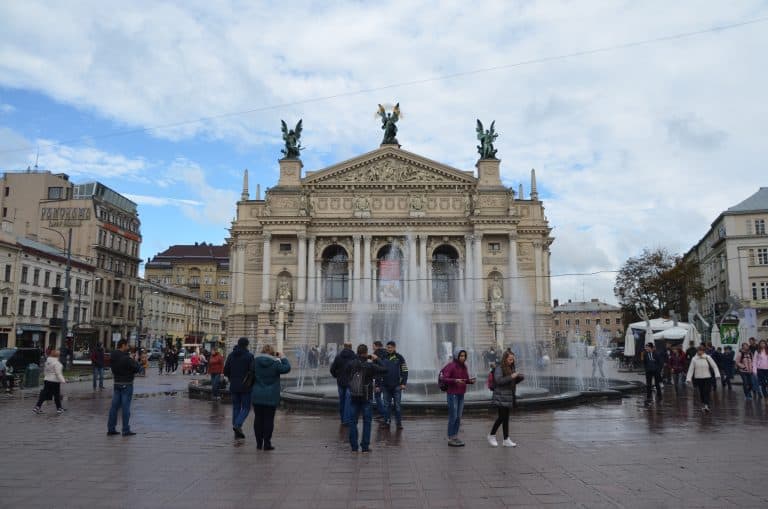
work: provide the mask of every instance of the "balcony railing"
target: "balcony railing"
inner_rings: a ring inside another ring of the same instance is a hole
[[[433,308],[434,312],[439,313],[454,313],[458,311],[458,304],[455,302],[433,302]]]
[[[56,298],[64,298],[66,294],[66,289],[62,287],[52,287],[51,292],[52,296]]]
[[[400,303],[378,303],[378,311],[384,311],[382,312],[391,311],[400,311],[401,305]]]
[[[341,303],[322,303],[321,308],[322,312],[346,313],[348,310],[348,302],[343,302]]]

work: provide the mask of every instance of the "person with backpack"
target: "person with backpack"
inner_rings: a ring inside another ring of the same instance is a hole
[[[492,380],[489,380],[493,392],[492,405],[497,408],[498,416],[492,427],[491,431],[487,438],[489,444],[493,447],[499,447],[496,436],[499,426],[501,426],[504,438],[503,443],[503,447],[516,447],[517,444],[510,439],[509,434],[509,418],[510,410],[516,406],[516,385],[518,381],[518,375],[515,368],[515,355],[511,352],[507,351],[503,354],[500,366],[493,369],[493,373]]]
[[[336,379],[339,401],[339,412],[340,420],[342,425],[349,425],[349,419],[347,413],[347,409],[349,402],[349,396],[348,389],[349,381],[347,377],[347,372],[346,365],[351,361],[356,359],[356,355],[352,350],[352,343],[344,343],[342,351],[336,356],[330,368],[330,374]]]
[[[741,348],[736,357],[735,361],[738,372],[742,379],[742,385],[746,401],[752,400],[752,394],[754,394],[757,399],[759,385],[756,376],[753,372],[752,366],[753,364],[753,356],[748,343],[742,343]]]
[[[438,381],[447,394],[447,400],[449,417],[448,422],[448,445],[454,447],[460,447],[466,445],[458,437],[463,410],[464,400],[467,385],[476,383],[476,377],[470,377],[468,369],[466,365],[467,355],[467,350],[461,349],[455,353],[452,361],[442,368],[439,375]]]
[[[402,423],[401,404],[402,391],[406,388],[408,377],[408,368],[404,357],[396,351],[396,345],[395,341],[388,341],[386,347],[386,352],[383,360],[383,364],[387,369],[386,373],[380,380],[383,399],[384,411],[384,420],[381,426],[389,428],[393,410],[397,429],[403,429]]]
[[[386,374],[387,370],[376,355],[368,355],[368,347],[364,343],[357,346],[357,355],[355,359],[347,363],[345,367],[349,386],[349,407],[348,411],[349,425],[349,441],[353,452],[358,452],[358,446],[362,453],[370,452],[370,443],[372,416],[373,382],[376,376]],[[363,419],[363,429],[362,438],[358,444],[357,420],[362,413]]]
[[[230,393],[233,407],[232,418],[232,428],[236,439],[244,439],[245,435],[242,430],[242,426],[249,414],[251,403],[252,376],[250,373],[254,357],[248,350],[249,341],[247,337],[240,337],[237,344],[226,359],[223,372],[230,382]]]

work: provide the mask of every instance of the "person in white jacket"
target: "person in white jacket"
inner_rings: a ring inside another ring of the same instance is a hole
[[[64,410],[61,403],[61,384],[67,382],[63,375],[63,367],[59,359],[60,354],[58,350],[52,350],[46,361],[44,369],[44,385],[40,393],[37,403],[32,411],[38,414],[43,413],[41,408],[44,401],[53,398],[57,409],[57,414],[62,414]]]
[[[697,354],[691,359],[686,379],[687,384],[693,382],[694,387],[698,388],[702,405],[702,412],[711,412],[709,407],[712,377],[713,372],[715,378],[719,380],[721,376],[717,366],[713,359],[706,353],[704,345],[700,345],[697,350]]]

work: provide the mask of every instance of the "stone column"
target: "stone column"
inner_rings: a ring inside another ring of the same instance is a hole
[[[239,304],[238,297],[239,299],[239,287],[242,283],[243,278],[243,274],[238,272],[239,268],[239,254],[238,241],[235,241],[230,252],[231,260],[230,259],[231,277],[230,288],[231,286],[230,302],[234,305]],[[95,294],[95,287],[94,292]]]
[[[543,298],[542,264],[542,247],[543,245],[541,241],[534,241],[533,244],[534,248],[535,268],[536,297],[536,303],[542,302]]]
[[[472,235],[468,234],[465,237],[465,249],[464,272],[464,277],[463,281],[464,285],[464,294],[467,302],[474,303],[474,286],[472,278],[473,278],[473,261],[472,263],[473,248],[472,243],[473,239]]]
[[[459,269],[459,276],[458,274],[459,280],[457,281],[458,293],[458,300],[460,304],[465,304],[465,295],[464,282],[465,274],[464,269],[460,264]]]
[[[306,298],[307,279],[306,278],[307,260],[306,245],[306,234],[302,232],[297,235],[298,241],[298,281],[297,300],[300,302],[304,302]]]
[[[483,287],[484,277],[485,275],[483,270],[482,255],[482,233],[475,233],[473,260],[474,266],[473,270],[474,284],[474,298],[477,302],[484,300]]]
[[[418,239],[419,241],[419,293],[421,301],[428,301],[428,278],[427,247],[428,235],[424,234],[420,234]]]
[[[309,236],[309,246],[307,255],[308,271],[308,279],[307,284],[308,292],[308,296],[307,300],[310,302],[316,301],[316,286],[317,274],[315,270],[315,243],[316,239],[315,236]]]
[[[506,292],[507,302],[511,304],[513,302],[513,298],[515,285],[520,284],[518,277],[517,256],[517,232],[509,233],[508,262]]]
[[[361,301],[361,272],[362,260],[360,235],[356,234],[353,237],[353,274],[352,287],[353,301],[357,303]]]
[[[371,302],[371,243],[372,237],[366,234],[363,238],[363,268],[362,272],[363,280],[363,302]]]
[[[353,294],[353,280],[354,276],[353,271],[353,267],[348,265],[348,272],[347,289],[348,293],[347,302],[352,302]]]
[[[238,285],[238,302],[241,306],[245,304],[245,272],[246,252],[247,246],[245,242],[240,242],[238,245],[238,257],[237,276],[239,277],[240,281]]]
[[[543,301],[551,304],[552,300],[551,295],[551,281],[549,276],[550,272],[550,260],[551,252],[547,246],[544,251],[543,264],[542,268],[544,293],[545,295]]]
[[[406,296],[406,301],[417,301],[417,287],[418,289],[417,280],[418,276],[417,269],[417,260],[416,237],[412,235],[407,236],[408,248],[408,269],[406,274],[408,290]]]
[[[268,303],[270,299],[270,291],[271,253],[271,238],[272,234],[268,232],[263,232],[263,254],[262,277],[262,303]]]

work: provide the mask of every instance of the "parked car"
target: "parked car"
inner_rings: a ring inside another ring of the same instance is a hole
[[[16,373],[23,372],[29,364],[35,364],[39,365],[42,357],[42,352],[36,348],[20,348],[14,347],[0,350],[0,359],[5,360],[7,368],[11,368]]]

